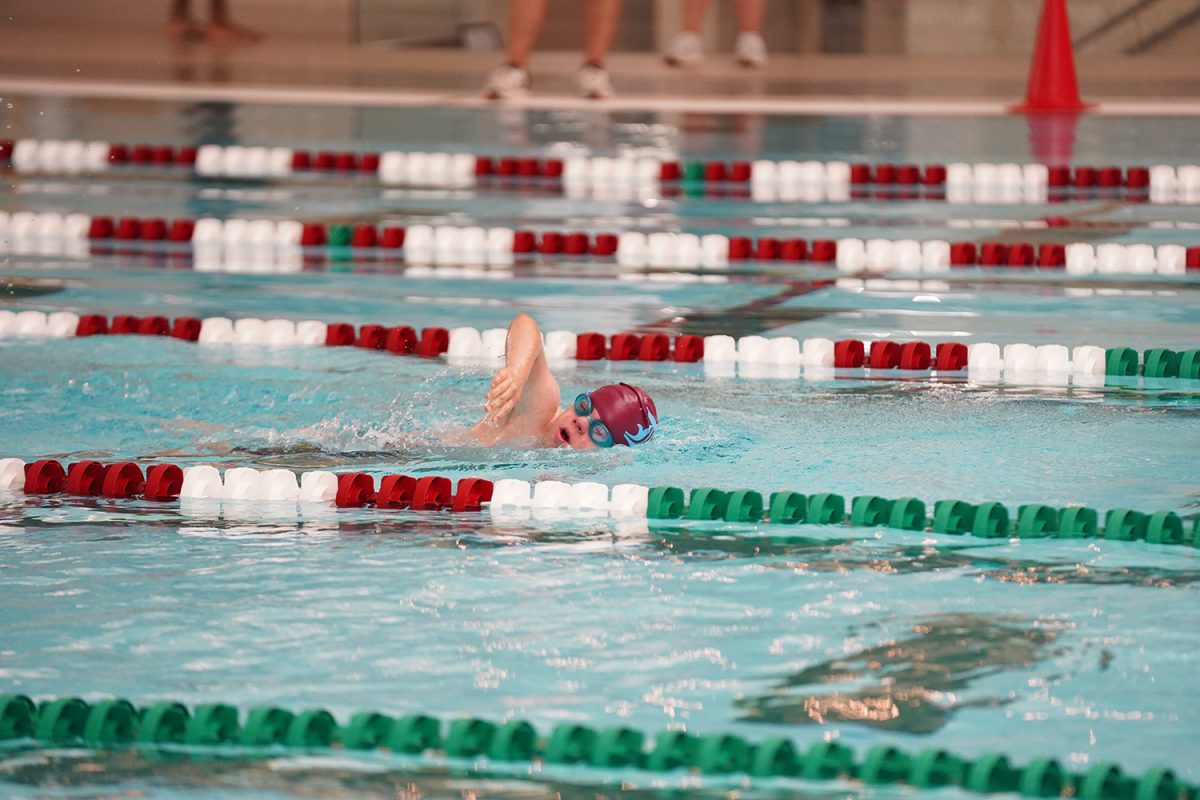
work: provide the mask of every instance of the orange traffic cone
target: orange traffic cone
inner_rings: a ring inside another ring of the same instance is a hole
[[[1027,86],[1026,102],[1013,108],[1017,112],[1078,111],[1088,108],[1090,104],[1083,103],[1079,94],[1066,4],[1065,0],[1044,0],[1036,45]]]

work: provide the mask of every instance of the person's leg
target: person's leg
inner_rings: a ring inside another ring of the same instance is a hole
[[[703,17],[708,5],[708,0],[685,0],[683,11],[683,30],[689,32],[699,34],[703,21]],[[740,11],[741,3],[738,3]]]
[[[585,41],[584,64],[575,76],[575,86],[580,95],[593,99],[603,99],[613,96],[613,88],[604,64],[616,32],[621,5],[620,0],[587,0],[584,13]]]
[[[765,65],[767,58],[767,51],[761,33],[765,12],[766,0],[734,0],[739,23],[740,32],[735,45],[735,56],[738,63],[745,67],[753,68]]]
[[[190,0],[172,0],[170,7],[170,12],[167,25],[167,36],[174,39],[182,39],[190,37],[198,32],[196,27],[190,17]]]
[[[225,25],[229,24],[229,17],[227,3],[223,0],[210,0],[210,22],[215,25]]]
[[[210,44],[223,44],[250,43],[260,41],[263,37],[262,33],[240,26],[232,21],[226,0],[210,0],[210,22],[205,36]]]
[[[685,0],[683,10],[683,28],[672,39],[663,55],[666,63],[672,66],[696,66],[703,60],[703,49],[700,31],[709,0]]]
[[[584,17],[585,35],[585,64],[603,68],[604,61],[610,49],[617,27],[622,0],[587,0]]]
[[[765,14],[766,0],[735,0],[735,8],[738,19],[740,32],[745,32],[761,34],[762,27]]]
[[[507,57],[509,65],[525,69],[541,29],[547,6],[547,0],[509,0],[509,23]]]
[[[512,99],[524,96],[529,92],[530,81],[527,66],[543,22],[548,0],[509,0],[509,17],[508,44],[506,50],[506,62],[489,73],[484,89],[484,96],[491,99]]]

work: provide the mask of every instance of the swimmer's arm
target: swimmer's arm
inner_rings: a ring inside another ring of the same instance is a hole
[[[521,313],[510,323],[506,343],[506,364],[495,373],[487,398],[487,411],[490,418],[501,423],[519,408],[522,413],[530,413],[536,407],[549,404],[556,410],[559,398],[558,384],[549,370],[542,345],[540,328],[528,314]]]

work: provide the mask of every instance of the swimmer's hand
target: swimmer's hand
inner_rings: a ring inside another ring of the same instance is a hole
[[[503,424],[508,418],[516,407],[522,392],[524,380],[519,371],[509,366],[504,366],[495,372],[486,400],[486,411],[489,419],[495,424]]]

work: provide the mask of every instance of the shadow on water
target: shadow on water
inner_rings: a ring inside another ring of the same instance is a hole
[[[745,721],[793,725],[835,723],[856,723],[875,728],[920,734],[933,732],[943,727],[957,709],[972,707],[997,707],[1011,702],[1011,698],[982,698],[959,703],[954,696],[969,689],[975,682],[1001,672],[1026,668],[1056,653],[1051,649],[1058,631],[1044,626],[1030,627],[978,615],[956,614],[935,617],[913,626],[913,636],[871,647],[849,656],[825,661],[789,675],[762,695],[736,701]]]
[[[1200,583],[1200,570],[1165,570],[1160,566],[1127,566],[1099,567],[1074,561],[1039,561],[1032,558],[1006,558],[989,554],[987,550],[1004,545],[990,545],[977,539],[966,539],[963,544],[889,544],[882,546],[876,540],[845,536],[809,537],[798,536],[774,537],[705,534],[692,528],[655,526],[647,546],[685,558],[705,560],[722,560],[740,558],[771,559],[764,564],[767,568],[794,571],[841,573],[854,570],[870,571],[888,574],[912,574],[949,570],[968,570],[981,577],[1019,584],[1119,585],[1161,588],[1180,588]]]
[[[62,292],[65,288],[65,284],[61,281],[15,277],[0,278],[0,301],[12,298],[19,299],[35,297]]]
[[[151,797],[174,790],[199,791],[214,797],[372,798],[455,799],[482,797],[515,800],[581,800],[600,797],[648,798],[728,798],[732,788],[743,798],[845,798],[857,794],[843,786],[799,789],[794,785],[774,786],[760,780],[751,788],[736,779],[700,778],[679,773],[670,777],[588,770],[588,775],[575,778],[542,774],[527,765],[507,773],[469,768],[388,763],[388,754],[371,753],[361,757],[335,752],[309,756],[211,757],[133,751],[96,753],[83,750],[21,750],[0,758],[0,794],[7,796],[32,788],[38,797]]]

